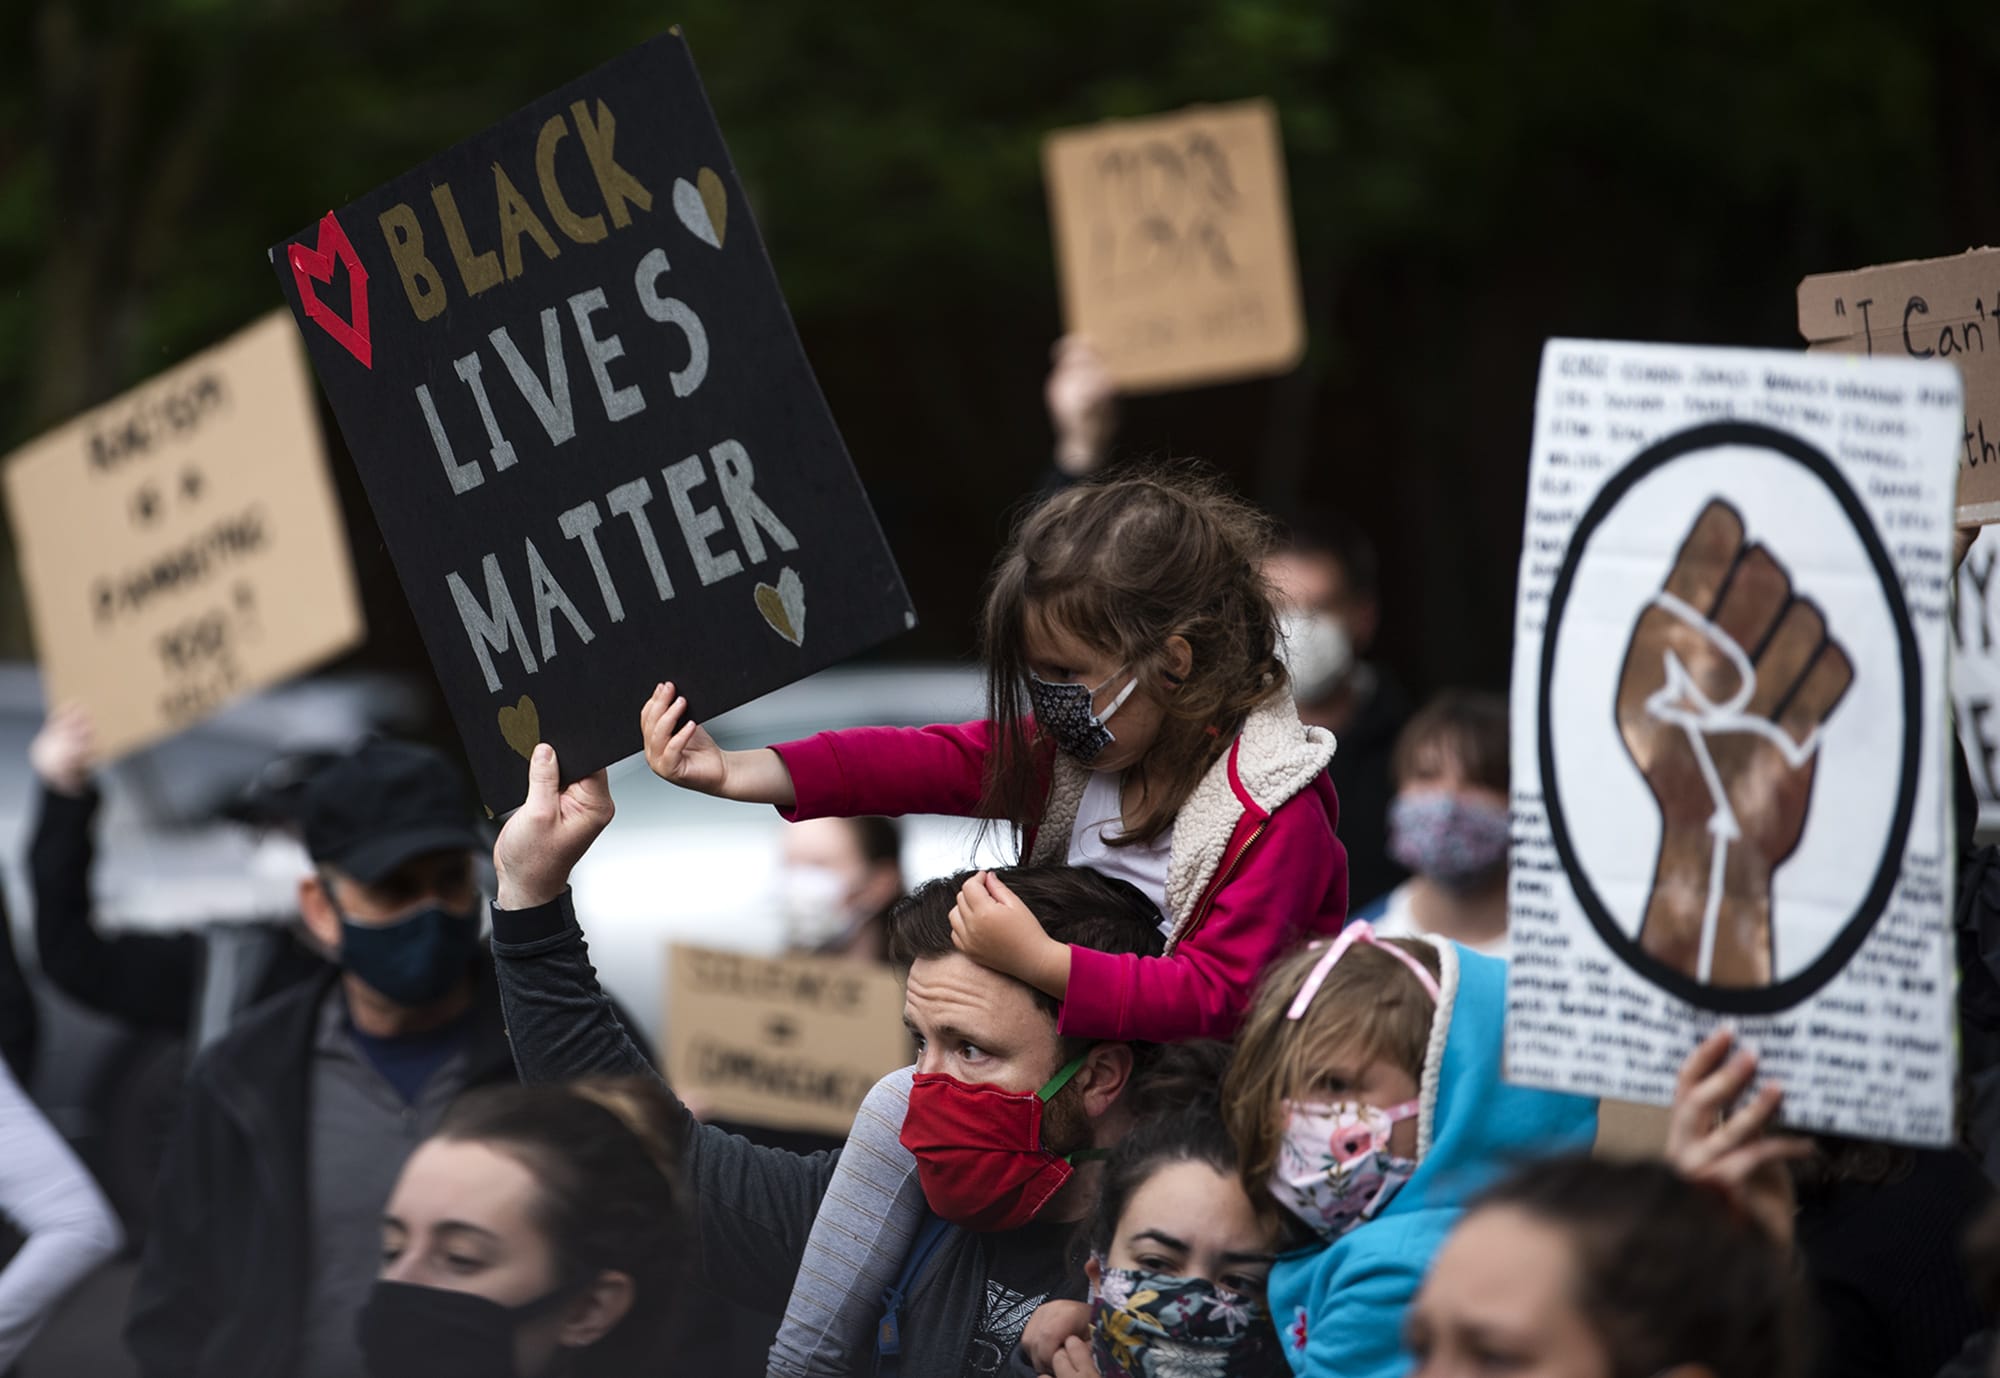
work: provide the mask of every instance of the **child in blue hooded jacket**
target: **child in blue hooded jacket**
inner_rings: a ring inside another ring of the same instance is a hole
[[[1269,1192],[1282,1207],[1293,1246],[1281,1254],[1269,1278],[1269,1304],[1294,1372],[1314,1378],[1399,1378],[1409,1367],[1401,1345],[1404,1312],[1417,1292],[1433,1256],[1471,1198],[1523,1157],[1589,1149],[1597,1131],[1595,1101],[1506,1085],[1501,1079],[1506,963],[1443,939],[1377,939],[1366,923],[1354,923],[1330,944],[1304,949],[1269,969],[1255,997],[1225,1089],[1225,1107],[1250,1189]]]

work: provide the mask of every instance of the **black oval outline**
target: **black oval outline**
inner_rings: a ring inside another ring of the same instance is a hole
[[[1644,450],[1604,485],[1578,522],[1551,593],[1540,667],[1538,722],[1542,799],[1554,842],[1574,894],[1602,938],[1638,974],[1690,1004],[1724,1013],[1771,1013],[1796,1006],[1829,982],[1848,962],[1873,929],[1896,886],[1914,812],[1922,718],[1921,672],[1914,629],[1896,570],[1857,494],[1823,451],[1796,436],[1756,422],[1718,422],[1675,433]],[[1888,841],[1869,892],[1819,958],[1796,976],[1767,988],[1729,989],[1706,986],[1651,957],[1613,920],[1580,863],[1563,818],[1554,759],[1550,692],[1562,618],[1580,560],[1592,534],[1630,489],[1653,472],[1691,452],[1736,444],[1773,450],[1801,464],[1830,490],[1859,536],[1881,584],[1895,627],[1902,670],[1904,727],[1899,793]]]

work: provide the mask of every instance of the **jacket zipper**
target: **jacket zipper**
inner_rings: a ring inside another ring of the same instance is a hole
[[[1258,823],[1242,846],[1210,886],[1186,927],[1175,937],[1173,945],[1176,949],[1197,931],[1207,915],[1217,894],[1232,878],[1243,859],[1259,840],[1268,825],[1268,815]]]

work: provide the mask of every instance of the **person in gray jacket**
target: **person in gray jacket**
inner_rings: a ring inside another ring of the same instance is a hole
[[[1150,1049],[1125,1042],[1088,1042],[1058,1035],[1056,1002],[1016,979],[979,966],[955,950],[952,916],[962,885],[984,884],[984,876],[961,876],[924,885],[888,915],[892,957],[907,970],[905,1017],[919,1052],[901,1141],[912,1151],[931,1218],[918,1233],[885,1304],[875,1352],[861,1368],[880,1376],[1000,1373],[1034,1308],[1049,1297],[1081,1298],[1085,1287],[1073,1228],[1095,1202],[1099,1169],[1092,1160],[1119,1141],[1132,1122],[1129,1091]],[[591,967],[568,893],[568,874],[614,814],[603,771],[559,789],[555,753],[544,744],[531,757],[529,794],[497,842],[493,945],[498,981],[520,1074],[528,1082],[655,1072],[612,1013]],[[757,1145],[696,1121],[676,1102],[695,1199],[699,1278],[713,1290],[778,1314],[794,1285],[807,1236],[820,1212],[842,1209],[825,1198],[839,1150],[802,1156]],[[1045,865],[997,872],[1057,940],[1113,953],[1159,954],[1158,913],[1133,887],[1081,869]],[[857,1240],[870,1237],[870,1221],[847,1222]]]

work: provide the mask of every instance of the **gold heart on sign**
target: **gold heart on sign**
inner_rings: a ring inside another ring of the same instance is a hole
[[[508,745],[525,759],[531,758],[534,750],[540,741],[540,723],[538,709],[531,697],[523,694],[515,706],[502,706],[498,711],[498,722],[501,733]]]
[[[718,248],[725,241],[728,204],[725,190],[719,175],[710,168],[704,166],[699,169],[696,181],[699,196],[713,230]]]
[[[794,645],[800,644],[801,638],[792,627],[778,590],[767,584],[759,583],[754,590],[755,601],[764,618],[778,634]]]
[[[795,646],[802,645],[806,612],[803,584],[796,571],[788,567],[781,571],[776,587],[763,583],[755,585],[754,596],[760,612],[775,631]]]

